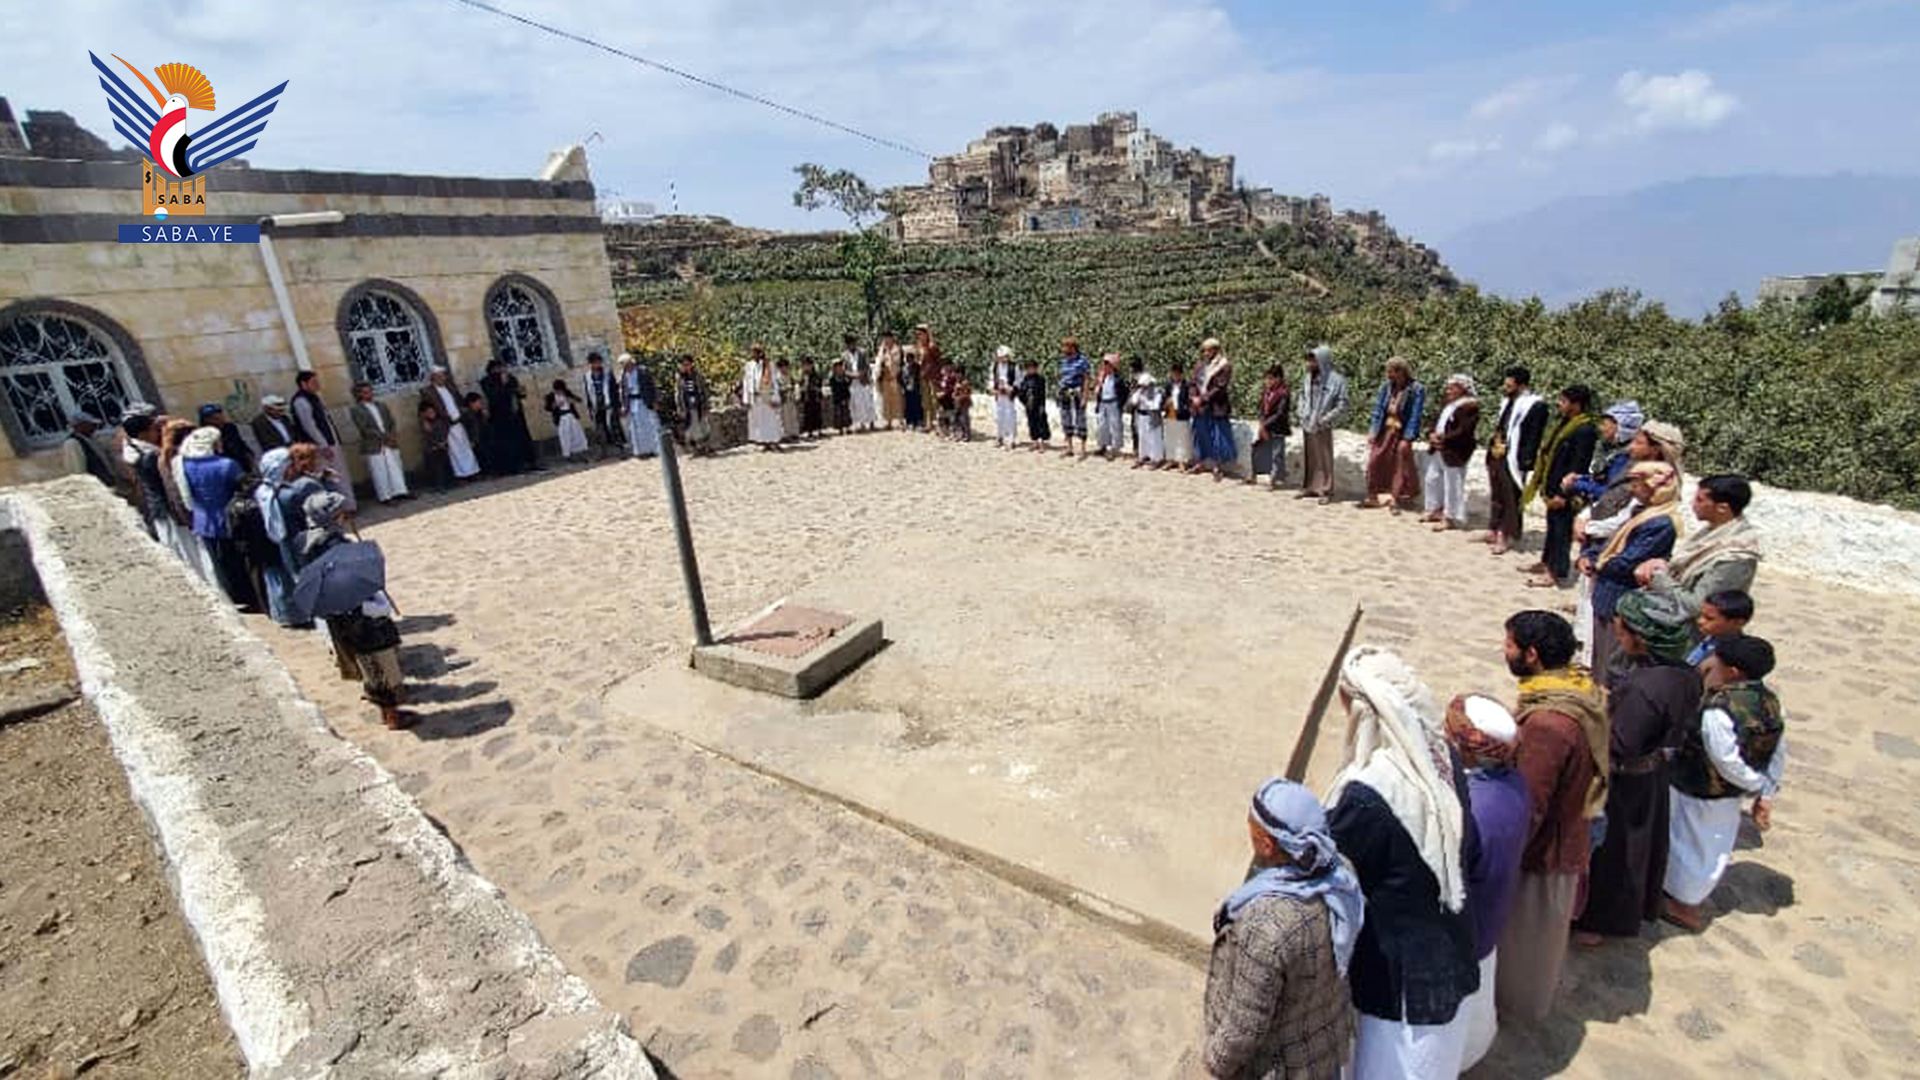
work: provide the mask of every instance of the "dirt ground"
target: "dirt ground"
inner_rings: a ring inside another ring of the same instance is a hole
[[[0,1077],[194,1080],[244,1076],[244,1064],[219,1012],[200,954],[174,903],[145,827],[94,710],[82,699],[53,711],[0,726]],[[0,711],[77,681],[52,612],[38,605],[19,617],[0,617],[0,673],[23,660],[38,665],[0,675]]]

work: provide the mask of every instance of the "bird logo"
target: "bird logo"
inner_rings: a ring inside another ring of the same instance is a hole
[[[150,93],[158,109],[152,108],[97,56],[89,52],[94,67],[99,71],[116,130],[134,146],[144,145],[151,160],[160,169],[184,180],[254,148],[287,83],[283,82],[215,120],[195,135],[185,129],[189,109],[212,111],[215,107],[215,91],[206,76],[194,66],[178,62],[164,64],[153,70],[166,94],[134,65],[114,55]]]

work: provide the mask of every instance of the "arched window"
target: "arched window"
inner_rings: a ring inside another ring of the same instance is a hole
[[[515,273],[502,279],[487,292],[485,311],[494,358],[512,367],[527,367],[555,363],[571,363],[564,326],[552,294],[535,280]]]
[[[413,292],[391,282],[369,282],[356,287],[343,299],[339,323],[350,372],[356,381],[364,381],[383,392],[424,383],[438,355],[438,335],[424,304]]]
[[[145,381],[138,379],[130,337],[102,317],[73,305],[44,302],[17,304],[0,311],[0,388],[4,389],[7,431],[19,453],[59,444],[68,431],[70,415],[84,412],[108,424],[118,423],[126,405],[139,397]]]

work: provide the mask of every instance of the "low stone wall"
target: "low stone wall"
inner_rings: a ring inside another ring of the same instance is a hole
[[[602,1007],[581,980],[566,971],[534,931],[368,755],[334,735],[284,669],[214,593],[144,535],[130,510],[86,477],[0,493],[0,529],[25,535],[34,568],[74,652],[84,692],[99,711],[136,800],[148,817],[183,913],[199,942],[225,1015],[255,1077],[646,1078],[656,1075],[621,1018]]]
[[[1764,536],[1765,566],[1867,590],[1920,597],[1920,514],[1832,495],[1788,490],[1757,484],[1748,517]],[[1339,431],[1335,432],[1336,484],[1342,497],[1356,498],[1363,489],[1367,439],[1362,433]],[[1467,465],[1467,490],[1476,521],[1483,521],[1488,485],[1483,452]],[[1238,458],[1230,474],[1242,478],[1250,471],[1252,424],[1235,420],[1235,444]],[[993,438],[992,399],[980,394],[975,399],[973,422],[976,437]],[[1301,475],[1301,438],[1296,434],[1289,439],[1288,476],[1296,482]],[[1686,476],[1682,500],[1691,500],[1698,477]],[[1057,439],[1060,430],[1057,407],[1049,403],[1049,416]],[[1529,511],[1537,524],[1544,521],[1544,509],[1538,502]],[[1025,436],[1025,415],[1019,419],[1019,431]]]

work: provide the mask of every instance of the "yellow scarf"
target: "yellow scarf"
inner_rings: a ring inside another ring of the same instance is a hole
[[[1522,493],[1520,505],[1523,509],[1529,505],[1544,487],[1557,483],[1561,478],[1547,476],[1560,443],[1582,427],[1594,425],[1597,421],[1592,414],[1583,413],[1570,418],[1563,417],[1558,420],[1539,448],[1532,472]],[[1582,462],[1576,471],[1584,471],[1590,463]]]
[[[1570,667],[1522,677],[1519,683],[1520,696],[1516,715],[1523,718],[1538,708],[1568,715],[1582,731],[1596,768],[1596,774],[1585,795],[1582,815],[1590,819],[1604,811],[1609,780],[1610,734],[1606,693],[1595,684],[1584,669]]]

